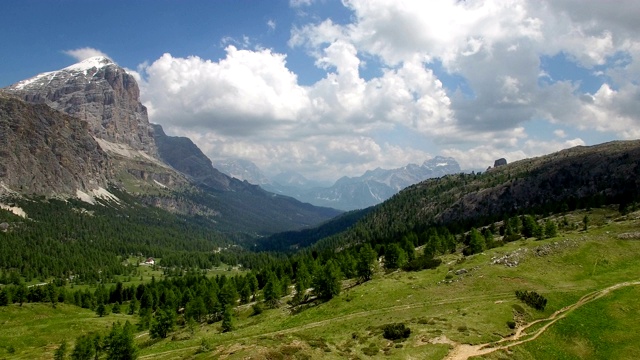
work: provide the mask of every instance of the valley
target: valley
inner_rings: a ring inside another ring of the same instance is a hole
[[[291,0],[277,5],[291,17],[280,23],[261,12],[262,2],[238,12],[234,2],[200,2],[204,14],[219,16],[217,21],[183,21],[215,26],[238,14],[260,13],[261,36],[237,38],[225,33],[207,56],[220,52],[218,61],[154,47],[161,57],[126,51],[128,67],[95,48],[57,49],[56,56],[73,57],[75,65],[33,55],[35,77],[16,79],[31,67],[26,61],[0,90],[0,359],[108,360],[157,359],[595,359],[640,359],[640,261],[640,142],[634,103],[639,93],[634,59],[640,46],[609,20],[604,28],[569,27],[566,34],[604,34],[590,38],[608,51],[574,38],[594,51],[536,42],[559,31],[548,24],[573,25],[574,18],[556,19],[553,3],[441,2],[463,22],[441,15],[451,44],[434,44],[434,39],[411,39],[415,30],[428,38],[433,29],[420,28],[420,22],[444,26],[419,14],[441,14],[427,2],[403,2],[404,10],[372,1],[323,2]],[[326,18],[305,10],[325,6],[344,6],[342,17]],[[172,2],[155,3],[174,19],[194,10],[190,5],[171,11]],[[301,52],[291,56],[261,43],[291,36],[283,49]],[[487,23],[498,27],[487,32],[458,33],[458,28],[482,29]],[[112,26],[133,12],[120,10],[110,16]],[[102,16],[123,4],[115,2],[92,14]],[[314,64],[316,73],[297,74],[297,68]],[[494,22],[494,12],[505,11],[507,22]],[[126,43],[140,31],[113,38]],[[28,10],[29,14],[50,5],[44,2]],[[509,36],[492,36],[510,26]],[[103,31],[92,31],[90,38],[103,37]],[[29,42],[46,37],[41,30]],[[180,43],[193,39],[186,31]],[[67,23],[82,22],[86,13]],[[399,33],[385,39],[390,28]]]
[[[523,359],[537,358],[550,351],[560,351],[570,358],[601,354],[611,347],[615,348],[620,359],[633,359],[640,349],[629,337],[603,336],[613,329],[634,329],[639,309],[629,300],[640,294],[638,284],[640,241],[626,238],[640,226],[640,211],[622,215],[612,208],[602,208],[565,214],[570,223],[579,223],[586,213],[592,220],[588,230],[577,229],[560,232],[557,237],[544,240],[520,240],[467,257],[456,254],[443,255],[443,264],[436,269],[413,272],[376,270],[372,280],[356,285],[351,281],[343,282],[341,294],[326,302],[313,304],[302,311],[286,304],[290,296],[282,299],[278,307],[253,316],[252,303],[235,308],[234,331],[221,333],[219,323],[197,325],[195,329],[179,326],[167,339],[151,339],[148,331],[135,332],[140,359],[215,358],[286,358],[295,359],[372,357],[444,359],[464,359],[466,354],[498,359],[502,358]],[[5,331],[0,332],[0,342],[14,344],[14,352],[0,355],[26,359],[51,354],[62,339],[73,343],[73,338],[92,329],[100,331],[116,320],[136,322],[138,317],[115,313],[100,318],[93,312],[62,304],[55,310],[48,305],[35,303],[0,307],[0,315]],[[514,290],[536,290],[549,300],[544,311],[533,310],[515,298]],[[404,323],[412,330],[408,339],[392,341],[383,338],[381,327],[390,323]],[[524,254],[515,268],[494,262],[497,258],[514,253]],[[578,326],[571,336],[573,347],[567,348],[562,334],[555,329]],[[514,321],[518,325],[511,331],[508,321]],[[21,318],[38,318],[25,324]],[[588,330],[579,330],[584,324],[591,324]]]

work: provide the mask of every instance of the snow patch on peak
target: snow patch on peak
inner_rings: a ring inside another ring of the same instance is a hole
[[[37,75],[29,79],[23,80],[11,86],[10,88],[16,90],[23,90],[33,84],[37,86],[51,81],[55,78],[60,76],[64,77],[75,76],[79,73],[84,73],[84,75],[93,75],[101,68],[111,65],[116,65],[113,61],[106,57],[102,56],[95,56],[97,57],[92,57],[57,71],[46,72]]]
[[[36,75],[36,76],[29,79],[23,80],[13,85],[13,88],[17,90],[22,90],[29,85],[42,79],[48,77],[52,77],[57,72],[46,72]]]
[[[98,69],[110,65],[116,65],[113,61],[106,57],[102,56],[98,56],[94,57],[88,58],[80,62],[67,67],[61,70],[66,71],[87,71],[93,69]]]

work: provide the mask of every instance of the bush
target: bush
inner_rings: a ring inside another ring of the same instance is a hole
[[[263,310],[262,306],[258,303],[257,303],[253,305],[252,308],[253,311],[252,316],[256,316],[261,314],[263,311]]]
[[[516,241],[522,239],[522,236],[519,234],[512,234],[510,235],[505,235],[503,238],[503,242],[508,243],[506,242],[511,242]]]
[[[390,340],[394,340],[405,339],[409,337],[411,332],[410,328],[406,327],[404,323],[395,323],[391,324],[383,325],[383,338]]]
[[[419,271],[425,269],[433,269],[438,267],[443,261],[439,259],[431,258],[425,256],[421,256],[409,262],[402,267],[403,271]]]
[[[511,329],[515,329],[516,325],[516,323],[515,322],[510,320],[511,321],[507,321],[507,326]]]
[[[533,291],[522,291],[516,290],[515,294],[518,299],[522,301],[529,306],[534,308],[540,311],[544,310],[544,309],[548,300],[541,295]]]

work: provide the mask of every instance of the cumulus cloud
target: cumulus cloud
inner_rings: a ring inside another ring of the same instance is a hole
[[[359,73],[360,61],[352,44],[337,41],[325,50],[316,63],[327,71],[326,77],[310,86],[299,86],[296,75],[287,68],[285,55],[268,50],[240,50],[230,45],[226,49],[226,57],[216,62],[196,57],[178,58],[166,53],[154,62],[140,66],[142,95],[151,120],[167,127],[170,131],[191,137],[210,154],[249,158],[271,168],[295,163],[299,172],[304,166],[307,174],[323,172],[325,177],[337,174],[356,175],[372,167],[384,166],[395,167],[411,162],[423,162],[428,156],[427,152],[389,144],[376,134],[402,127],[427,135],[434,135],[449,128],[450,116],[448,97],[433,73],[419,62],[408,62],[396,69],[386,69],[382,76],[365,81]],[[335,164],[342,167],[329,171]]]
[[[81,61],[91,57],[101,56],[105,57],[110,58],[107,54],[97,49],[89,47],[81,48],[63,51],[63,53],[72,57],[78,61]]]
[[[350,0],[342,3],[353,13],[348,24],[328,19],[294,25],[288,44],[291,51],[304,51],[324,76],[310,85],[300,85],[297,75],[287,67],[287,55],[268,49],[250,49],[234,39],[223,40],[227,56],[215,62],[197,57],[180,58],[167,54],[142,68],[143,98],[153,121],[172,128],[174,132],[192,136],[211,155],[245,157],[267,167],[313,173],[319,176],[352,175],[376,166],[398,167],[410,162],[421,162],[434,151],[457,158],[464,168],[482,168],[493,163],[494,158],[505,157],[511,161],[585,143],[572,129],[610,133],[619,138],[640,138],[640,76],[639,3],[625,0],[613,6],[605,2],[570,0],[539,1],[529,0],[446,0],[440,1]],[[572,66],[598,73],[599,89],[593,92],[582,91],[578,80],[554,79],[540,59],[561,56]],[[526,133],[525,124],[541,118],[564,129],[548,140],[534,140]],[[410,133],[411,143],[387,140],[393,135]],[[290,0],[291,7],[298,8],[311,4],[311,0]],[[465,85],[447,86],[443,83],[453,76]]]

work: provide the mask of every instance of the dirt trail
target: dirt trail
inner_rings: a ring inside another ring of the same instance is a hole
[[[613,290],[625,286],[640,285],[640,281],[621,283],[583,296],[578,302],[557,311],[548,318],[537,320],[517,329],[514,335],[502,339],[497,342],[477,345],[459,344],[448,342],[455,347],[444,360],[468,359],[469,357],[483,355],[502,349],[506,349],[524,342],[533,340],[551,325],[572,310],[586,303],[601,297]],[[428,305],[440,305],[479,299],[496,300],[512,294],[512,292],[470,296],[430,301],[426,301],[357,312],[345,315],[267,333],[243,336],[236,338],[230,341],[238,341],[248,339],[288,334],[321,326],[338,321],[343,321],[366,316],[416,308]],[[174,353],[195,350],[198,346],[170,350],[158,353],[141,356],[138,359],[147,359],[161,357]],[[543,321],[551,321],[533,334],[531,338],[521,339],[527,335],[524,330]],[[500,346],[496,345],[513,340],[513,343]]]
[[[555,312],[547,318],[537,320],[523,326],[517,328],[515,333],[496,342],[476,345],[462,344],[458,344],[450,351],[445,360],[466,360],[470,357],[484,355],[499,350],[507,349],[514,346],[536,339],[557,321],[565,317],[572,311],[590,302],[600,298],[608,294],[612,291],[620,288],[629,286],[640,285],[640,281],[620,283],[588,294],[579,299],[576,303],[565,307]],[[529,335],[526,330],[535,325],[543,322],[547,323]]]

